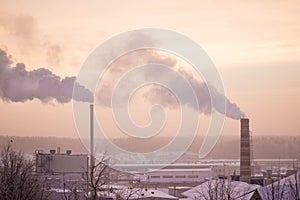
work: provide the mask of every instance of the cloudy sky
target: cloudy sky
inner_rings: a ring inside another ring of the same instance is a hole
[[[254,135],[300,135],[300,78],[300,5],[298,1],[253,1],[249,2],[231,1],[222,2],[210,1],[176,1],[170,0],[158,1],[106,1],[52,0],[40,1],[34,0],[22,1],[12,0],[8,1],[0,0],[0,48],[9,55],[10,63],[8,67],[13,67],[18,63],[24,63],[27,71],[42,68],[48,69],[54,74],[63,78],[77,75],[82,64],[92,50],[108,38],[128,30],[147,27],[162,28],[170,29],[181,33],[191,38],[202,46],[214,62],[221,75],[228,98],[239,106],[251,120],[251,128]],[[78,137],[73,120],[72,104],[54,101],[42,102],[36,99],[23,102],[12,102],[6,99],[0,99],[0,135],[39,136]],[[224,127],[223,134],[238,136],[239,128],[238,121],[227,118]]]

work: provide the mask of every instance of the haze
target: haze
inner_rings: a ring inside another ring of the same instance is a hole
[[[62,77],[77,75],[81,65],[92,50],[102,42],[116,34],[136,28],[151,27],[170,29],[184,34],[196,41],[203,47],[214,62],[222,77],[227,96],[232,102],[236,103],[251,120],[251,128],[254,135],[300,135],[300,105],[300,66],[300,3],[296,1],[272,1],[266,2],[254,1],[242,3],[231,1],[222,2],[176,1],[105,1],[60,1],[56,0],[38,1],[31,0],[25,1],[8,1],[0,0],[0,48],[6,51],[11,57],[13,64],[20,62],[25,63],[28,70],[45,68]],[[73,119],[71,103],[59,103],[52,101],[46,103],[36,100],[16,103],[0,100],[0,135],[17,136],[37,136],[78,137]],[[227,118],[223,130],[224,135],[239,135],[239,125],[238,121]],[[108,118],[108,126],[111,130],[115,130],[111,122]],[[205,122],[209,121],[209,116],[203,116]],[[168,132],[172,132],[171,126]]]

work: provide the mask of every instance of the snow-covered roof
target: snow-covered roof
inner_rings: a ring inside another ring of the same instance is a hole
[[[246,200],[250,199],[256,189],[260,187],[260,186],[238,181],[232,181],[220,179],[216,179],[218,180],[210,180],[203,183],[187,191],[182,193],[185,196],[190,200],[195,199],[203,200],[212,198],[215,199],[221,199],[226,196],[226,199],[229,195],[231,199],[242,200]]]
[[[63,193],[69,193],[74,192],[69,189],[65,188],[66,189],[62,188],[51,188],[48,190],[52,192]],[[82,190],[78,190],[78,189],[75,191],[80,192],[84,192]]]
[[[153,171],[156,169],[151,169],[149,170],[154,170],[150,172],[149,171],[149,175],[150,173],[165,172],[209,172],[212,170],[209,168],[200,168],[196,169],[160,169],[155,171]]]
[[[126,189],[118,191],[115,192],[119,194],[119,195],[125,199],[135,199],[152,198],[167,199],[171,199],[175,200],[179,198],[170,195],[161,191],[152,189],[132,188],[133,189],[131,189]]]
[[[300,197],[300,172],[295,174],[275,182],[264,187],[259,188],[258,190],[259,194],[263,200],[267,200],[271,198],[273,195],[275,199],[282,199],[291,200],[298,199],[295,197]]]

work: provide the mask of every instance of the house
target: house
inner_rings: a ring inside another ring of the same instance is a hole
[[[280,180],[272,183],[264,187],[258,188],[258,192],[262,200],[277,199],[282,199],[291,200],[300,199],[300,172],[294,174]]]
[[[215,180],[210,180],[203,183],[183,193],[182,193],[186,198],[188,200],[192,200],[197,199],[201,200],[214,199],[220,199],[220,200],[224,199],[247,200],[258,200],[260,199],[258,194],[256,190],[262,186],[250,184],[244,182],[236,181],[232,181],[225,179],[213,179]]]
[[[121,199],[130,200],[138,199],[149,200],[154,200],[152,199],[159,200],[178,200],[178,198],[170,195],[161,191],[153,189],[141,188],[127,188],[122,190],[116,191],[115,192],[119,198],[120,197]]]

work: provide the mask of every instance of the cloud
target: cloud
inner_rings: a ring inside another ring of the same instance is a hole
[[[58,65],[60,62],[61,61],[62,49],[61,45],[57,44],[52,44],[48,46],[48,49],[46,54],[47,58],[46,58],[48,63],[51,64]]]
[[[63,49],[61,44],[51,41],[49,36],[44,36],[40,33],[37,21],[32,15],[24,14],[11,14],[0,12],[0,29],[2,28],[9,35],[14,37],[16,41],[20,44],[19,47],[22,53],[27,55],[30,54],[43,53],[48,64],[53,65],[59,65],[62,59]]]
[[[12,15],[5,13],[0,13],[0,27],[1,27],[6,30],[9,34],[17,37],[21,39],[26,41],[34,39],[36,37],[37,29],[37,24],[35,19],[33,16],[25,14],[13,15]]]

